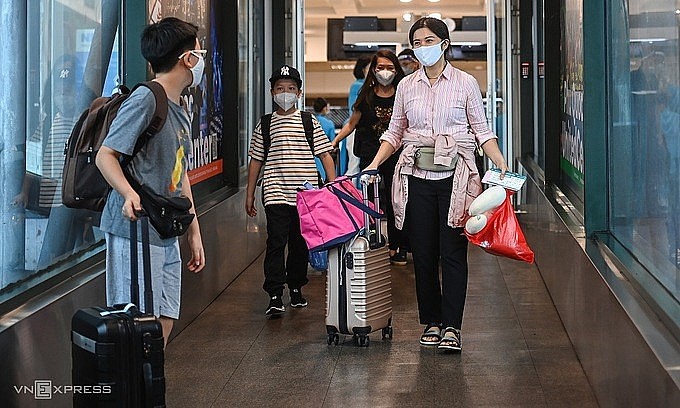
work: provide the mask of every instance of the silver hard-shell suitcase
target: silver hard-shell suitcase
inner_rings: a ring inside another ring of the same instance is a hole
[[[339,333],[352,335],[355,344],[363,347],[369,345],[369,333],[382,329],[382,338],[392,338],[391,320],[392,316],[391,275],[389,252],[385,238],[381,232],[380,220],[375,220],[375,233],[370,230],[371,216],[364,214],[364,228],[361,233],[351,240],[338,247],[329,250],[329,258],[326,293],[326,324],[328,336],[328,344],[339,344]],[[368,184],[370,184],[370,173],[361,177],[362,192],[364,197],[364,203],[368,206]],[[379,199],[378,190],[379,176],[375,175],[374,188],[374,208],[379,209]]]

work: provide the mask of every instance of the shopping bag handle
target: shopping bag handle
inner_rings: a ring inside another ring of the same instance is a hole
[[[350,204],[373,217],[377,219],[385,217],[383,214],[371,208],[356,198],[347,193],[340,188],[329,188],[330,191],[344,201]]]

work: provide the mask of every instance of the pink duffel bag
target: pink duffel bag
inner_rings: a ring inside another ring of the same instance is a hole
[[[351,178],[343,176],[319,189],[314,189],[299,191],[296,198],[302,235],[310,251],[319,251],[329,249],[348,241],[364,227],[364,214],[368,213],[372,218],[382,218],[382,214],[376,211],[372,203],[367,206],[363,201],[363,196],[355,186]]]

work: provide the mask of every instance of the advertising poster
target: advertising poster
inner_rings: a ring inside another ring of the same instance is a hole
[[[563,0],[562,19],[563,24],[561,77],[561,96],[562,106],[561,117],[560,164],[562,180],[567,188],[571,190],[582,200],[583,196],[584,176],[583,111],[583,0]]]
[[[192,185],[208,180],[221,175],[223,171],[222,142],[222,117],[223,113],[222,98],[222,55],[214,19],[216,2],[208,0],[149,0],[148,5],[148,16],[149,22],[156,22],[165,17],[173,16],[195,24],[199,27],[198,36],[203,48],[207,50],[204,73],[201,83],[196,87],[186,89],[182,95],[183,103],[188,108],[192,127],[192,149],[187,155],[189,166],[189,179]]]

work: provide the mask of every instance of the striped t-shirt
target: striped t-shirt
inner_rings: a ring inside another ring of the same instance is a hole
[[[296,193],[306,180],[316,185],[317,179],[317,172],[314,157],[331,151],[331,145],[320,124],[316,118],[312,117],[314,129],[314,153],[311,152],[309,144],[306,139],[300,111],[296,110],[293,114],[286,115],[272,114],[270,128],[271,144],[264,164],[263,177],[263,195],[264,205],[279,204],[296,205]],[[253,133],[249,153],[251,159],[263,161],[265,156],[263,140],[261,132],[261,124],[258,123]]]
[[[40,207],[56,207],[62,205],[61,192],[61,185],[65,156],[64,152],[66,143],[75,124],[75,119],[69,117],[65,117],[62,113],[57,113],[54,118],[50,128],[47,142],[44,145],[45,149],[43,153],[42,168],[42,175],[40,187],[39,204]]]

